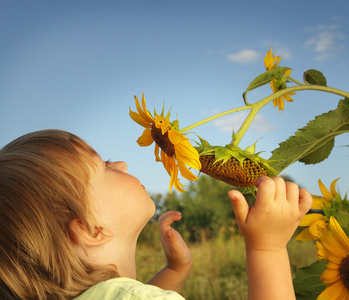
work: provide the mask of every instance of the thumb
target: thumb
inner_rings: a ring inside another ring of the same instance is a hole
[[[232,190],[228,192],[228,195],[231,200],[236,219],[238,225],[245,223],[246,221],[249,210],[249,206],[245,198],[242,194],[242,193],[236,190]]]

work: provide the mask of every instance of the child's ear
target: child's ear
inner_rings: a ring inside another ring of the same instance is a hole
[[[69,224],[72,235],[74,241],[72,242],[80,241],[84,247],[95,247],[103,245],[109,242],[113,239],[113,237],[112,233],[102,228],[95,228],[94,232],[91,234],[79,219],[73,219]]]

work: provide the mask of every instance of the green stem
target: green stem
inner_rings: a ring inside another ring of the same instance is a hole
[[[243,106],[245,107],[241,107],[229,110],[215,115],[200,121],[193,124],[180,130],[179,129],[179,133],[187,132],[188,131],[203,124],[211,121],[222,116],[236,112],[245,110],[250,109],[251,109],[251,106]]]
[[[250,113],[241,126],[235,136],[234,145],[238,145],[245,133],[260,109],[273,100],[288,93],[303,90],[317,90],[331,93],[336,94],[349,98],[349,93],[345,92],[341,90],[325,86],[313,85],[302,85],[300,86],[290,87],[279,91],[259,101],[254,104],[250,105],[252,107]]]
[[[316,90],[331,93],[339,95],[344,97],[349,98],[349,93],[341,90],[330,87],[317,85],[303,85],[299,86],[289,87],[278,92],[273,95],[275,96],[280,93],[281,94],[274,98],[276,98],[283,95],[288,93],[293,92],[304,90]]]
[[[291,87],[286,88],[266,97],[259,101],[253,104],[246,105],[246,106],[233,109],[220,113],[200,121],[180,130],[179,133],[183,133],[203,124],[225,115],[244,110],[251,109],[251,111],[241,126],[236,134],[236,138],[234,144],[237,146],[260,109],[273,100],[279,97],[289,93],[304,90],[315,90],[322,91],[339,95],[345,97],[349,98],[349,93],[345,92],[341,90],[325,86],[315,85],[303,85]]]
[[[301,86],[304,86],[304,83],[302,83],[293,78],[289,76],[287,78],[297,84]]]
[[[253,106],[250,113],[249,114],[243,123],[240,127],[237,133],[235,134],[234,145],[237,147],[245,133],[255,117],[259,111],[266,103],[262,106]]]

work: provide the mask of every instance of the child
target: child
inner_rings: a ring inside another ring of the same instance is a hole
[[[135,250],[138,236],[155,211],[154,204],[139,180],[127,173],[127,165],[123,162],[104,162],[94,150],[78,137],[65,131],[53,130],[43,130],[25,135],[11,142],[0,151],[0,295],[2,299],[184,299],[178,294],[189,274],[192,264],[192,257],[188,248],[178,232],[171,228],[172,223],[181,219],[180,212],[170,211],[160,217],[159,222],[162,243],[168,264],[146,284],[136,281]],[[249,285],[249,299],[294,299],[293,290],[286,246],[301,219],[311,206],[311,196],[305,189],[299,189],[294,183],[285,183],[282,179],[262,177],[255,182],[258,189],[256,204],[250,209],[241,193],[233,190],[229,192],[238,224],[246,242],[247,270]]]

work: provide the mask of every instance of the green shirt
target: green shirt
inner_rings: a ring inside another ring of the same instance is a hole
[[[160,300],[185,300],[182,296],[177,293],[173,291],[164,290],[158,287],[151,285],[142,283],[138,281],[133,279],[120,277],[101,282],[93,286],[80,295],[74,300],[93,300],[95,299],[112,300],[116,299],[121,300],[151,299]]]

